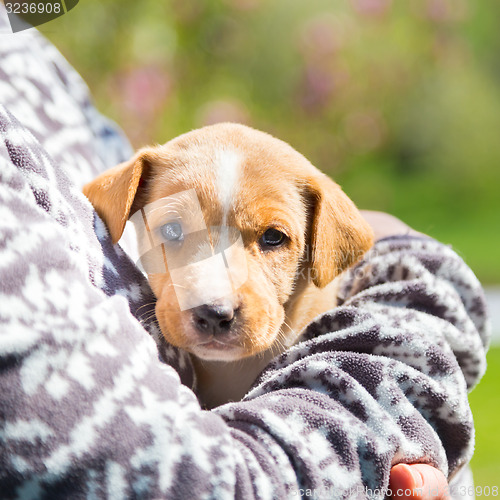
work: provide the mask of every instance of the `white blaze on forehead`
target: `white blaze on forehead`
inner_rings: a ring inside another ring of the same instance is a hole
[[[219,198],[223,211],[223,217],[222,226],[227,226],[227,215],[237,192],[241,166],[241,155],[236,151],[232,149],[224,149],[217,152],[215,159],[216,186]]]

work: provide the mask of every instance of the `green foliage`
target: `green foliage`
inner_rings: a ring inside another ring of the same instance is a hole
[[[500,433],[498,429],[498,416],[500,412],[500,393],[498,389],[498,381],[500,377],[500,347],[490,349],[488,356],[488,367],[486,375],[478,386],[472,392],[469,398],[476,426],[476,442],[475,453],[471,464],[475,482],[477,486],[500,486],[498,474],[500,470],[500,459],[498,451],[500,447]]]
[[[222,120],[241,121],[270,132],[287,141],[337,180],[360,207],[390,211],[415,227],[455,246],[485,283],[500,282],[500,265],[497,258],[500,239],[500,206],[497,191],[500,184],[500,33],[496,21],[500,16],[500,3],[491,1],[443,0],[392,1],[388,0],[172,0],[168,1],[148,0],[85,0],[63,17],[46,25],[46,33],[88,82],[100,109],[120,123],[136,146],[164,141],[192,128]]]

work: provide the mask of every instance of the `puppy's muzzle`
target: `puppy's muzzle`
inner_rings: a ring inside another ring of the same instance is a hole
[[[222,341],[228,341],[236,337],[233,326],[235,324],[239,309],[230,299],[221,299],[209,304],[204,304],[191,310],[193,324],[198,333],[208,338],[213,336],[216,339]]]

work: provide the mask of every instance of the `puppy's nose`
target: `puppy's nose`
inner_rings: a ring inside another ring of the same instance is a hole
[[[194,322],[198,330],[209,333],[227,332],[230,328],[235,316],[236,311],[234,303],[228,299],[223,299],[194,308],[193,313]]]

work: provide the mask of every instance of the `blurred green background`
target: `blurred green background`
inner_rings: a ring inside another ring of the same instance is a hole
[[[500,44],[500,2],[496,0],[206,0],[82,0],[74,10],[41,28],[88,82],[98,107],[121,125],[135,146],[165,141],[190,129],[223,120],[242,122],[269,132],[292,144],[318,167],[332,176],[361,208],[389,211],[419,230],[453,245],[486,285],[500,284]],[[477,485],[498,486],[500,437],[496,422],[500,401],[496,381],[500,375],[500,348],[489,350],[490,372],[470,397],[477,424],[477,452],[473,462]]]

